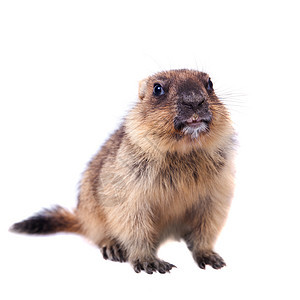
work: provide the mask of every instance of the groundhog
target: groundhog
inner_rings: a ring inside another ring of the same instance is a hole
[[[81,234],[96,244],[100,248],[104,258],[121,262],[129,261],[136,272],[144,271],[150,274],[157,271],[161,273],[169,272],[175,266],[158,258],[157,251],[161,243],[168,238],[181,239],[185,241],[199,267],[203,269],[208,265],[216,269],[222,268],[226,263],[214,250],[214,245],[227,217],[233,195],[234,185],[234,169],[233,160],[235,149],[235,134],[228,110],[214,92],[213,84],[208,74],[193,70],[182,69],[160,72],[141,81],[139,85],[139,98],[120,126],[110,137],[90,162],[81,181],[77,207],[73,213],[59,206],[44,210],[28,219],[13,225],[11,231],[32,234],[50,234],[60,232],[69,232]]]

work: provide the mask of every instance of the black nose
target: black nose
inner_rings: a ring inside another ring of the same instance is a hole
[[[203,102],[204,104],[204,99],[202,99],[196,103],[197,107],[197,108],[201,106],[202,106]]]
[[[204,99],[202,99],[198,101],[193,101],[185,102],[184,100],[183,105],[189,108],[194,110],[195,111],[200,108],[201,108],[202,104],[204,103]]]

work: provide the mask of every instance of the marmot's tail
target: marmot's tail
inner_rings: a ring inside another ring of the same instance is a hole
[[[75,214],[70,212],[60,206],[56,206],[51,209],[46,209],[27,219],[18,223],[15,223],[10,229],[11,231],[19,233],[36,234],[51,234],[59,232],[67,232],[80,233],[80,224]]]

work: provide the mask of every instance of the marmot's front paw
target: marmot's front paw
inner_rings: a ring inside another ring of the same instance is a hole
[[[127,260],[127,258],[126,251],[121,248],[119,244],[112,244],[108,246],[101,247],[100,250],[105,260],[109,259],[110,260],[120,262],[126,262]]]
[[[209,265],[215,269],[219,269],[225,266],[226,266],[226,264],[221,256],[220,256],[216,253],[212,251],[207,251],[209,252],[203,252],[196,255],[195,259],[198,265],[201,269],[205,269],[206,265]]]
[[[150,261],[143,261],[137,260],[132,263],[135,272],[140,273],[138,272],[144,271],[149,274],[152,274],[157,271],[160,273],[165,274],[163,273],[169,272],[174,266],[176,269],[176,266],[174,265],[159,259],[154,259]]]

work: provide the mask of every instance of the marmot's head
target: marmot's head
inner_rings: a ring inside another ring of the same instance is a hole
[[[140,82],[139,91],[139,101],[133,111],[129,118],[135,123],[136,128],[130,127],[138,132],[141,138],[146,137],[152,143],[156,143],[157,147],[166,146],[170,150],[183,147],[187,149],[187,144],[195,146],[203,145],[209,141],[215,134],[219,135],[217,131],[221,133],[225,129],[225,125],[230,122],[228,113],[222,102],[218,98],[215,93],[213,88],[213,84],[209,76],[205,73],[193,70],[182,69],[184,70],[174,70],[157,73]]]

